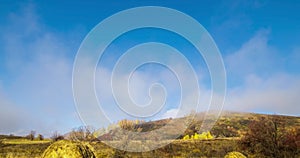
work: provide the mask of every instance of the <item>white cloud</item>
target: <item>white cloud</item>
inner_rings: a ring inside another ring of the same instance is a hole
[[[16,107],[11,103],[2,91],[2,89],[0,89],[0,103],[1,107],[0,114],[0,133],[16,133],[17,130],[19,130],[19,127],[24,125],[25,124],[30,122],[25,122],[29,120],[29,118],[26,111]]]
[[[182,116],[177,116],[177,114],[179,111],[179,109],[171,109],[167,111],[161,116],[161,119],[173,118],[180,117]]]
[[[229,91],[225,108],[228,109],[238,111],[244,111],[273,113],[293,115],[298,115],[299,117],[300,106],[298,106],[299,102],[300,86],[300,76],[294,76],[286,74],[281,74],[277,75],[274,75],[267,79],[263,79],[258,76],[254,75],[248,76],[246,84],[242,87],[238,87]]]
[[[149,89],[154,82],[162,81],[167,93],[167,101],[162,110],[165,111],[170,108],[171,104],[177,101],[179,98],[174,95],[179,95],[180,88],[178,83],[176,83],[176,77],[166,70],[158,71],[156,70],[158,73],[155,75],[153,75],[153,71],[135,71],[131,77],[128,85],[129,89],[124,89],[125,87],[121,84],[128,84],[121,82],[125,80],[116,80],[115,86],[118,91],[123,91],[121,98],[128,98],[127,94],[129,94],[132,101],[136,103],[137,106],[141,106],[146,105],[151,102],[151,99],[164,97],[158,94],[160,93],[155,93],[151,96],[149,94]],[[112,94],[111,79],[111,71],[104,67],[99,67],[96,76],[96,83],[98,99],[103,107],[102,107],[109,117],[114,121],[130,117],[130,116],[121,111],[116,103]],[[119,78],[128,78],[130,74],[122,74],[117,76]],[[122,103],[124,104],[128,104],[131,102]],[[162,113],[156,114],[161,115]]]
[[[128,84],[122,82],[118,79],[117,86],[118,90],[122,91],[125,93],[130,93],[133,100],[138,104],[147,104],[150,100],[149,91],[150,85],[158,81],[161,81],[167,93],[167,101],[165,105],[162,110],[152,118],[146,118],[149,119],[155,119],[166,118],[166,116],[174,117],[175,111],[179,111],[180,99],[180,85],[177,80],[175,75],[171,72],[167,70],[163,69],[156,69],[154,70],[150,67],[149,71],[135,71],[131,77],[131,81],[129,85],[129,91],[126,89],[121,90],[120,88],[124,86],[118,86],[122,84]],[[110,118],[115,121],[122,119],[130,117],[119,109],[116,104],[112,95],[111,84],[111,71],[104,67],[99,67],[96,74],[96,84],[97,88],[98,98],[104,110]],[[201,85],[201,81],[199,81],[199,87],[201,91],[199,96],[197,96],[200,92],[194,92],[195,88],[189,88],[185,95],[182,96],[181,103],[184,103],[184,107],[177,116],[180,117],[190,113],[192,111],[206,111],[209,105],[211,92],[210,90],[204,88],[205,86]],[[180,74],[183,74],[183,80],[179,82],[185,83],[189,87],[196,86],[191,84],[190,79],[184,70],[181,70]],[[198,109],[196,109],[195,100],[198,97],[199,97],[199,104]],[[129,74],[123,74],[117,78],[127,78]],[[152,96],[155,97],[160,98],[163,96],[157,95]],[[127,97],[126,95],[121,97]]]
[[[235,86],[229,87],[225,109],[249,112],[260,112],[275,113],[295,115],[299,115],[300,110],[298,105],[299,99],[298,95],[300,92],[300,79],[299,75],[290,73],[286,71],[292,68],[295,69],[295,64],[292,56],[295,56],[295,53],[286,52],[284,57],[280,56],[279,50],[268,43],[268,36],[270,32],[265,30],[261,30],[252,38],[244,44],[242,45],[240,49],[226,57],[226,64],[229,78],[228,80],[230,84]],[[291,61],[294,67],[287,67],[290,63]],[[233,84],[236,82],[240,84]]]
[[[278,71],[279,68],[281,68],[282,62],[278,55],[278,53],[275,48],[268,44],[268,35],[270,31],[268,30],[264,30],[264,29],[257,32],[254,37],[253,37],[248,41],[242,45],[240,49],[233,53],[227,56],[226,55],[225,62],[228,73],[228,76],[232,78],[237,77],[243,77],[248,74],[253,73],[266,74],[270,72]],[[273,69],[275,65],[277,69]]]
[[[30,5],[25,7],[20,11],[12,13],[8,16],[8,21],[6,25],[1,26],[2,32],[0,37],[3,43],[4,49],[3,55],[5,58],[6,74],[10,80],[4,79],[3,80],[6,97],[13,101],[13,104],[3,98],[0,105],[1,111],[0,127],[3,128],[2,132],[20,131],[20,134],[25,134],[29,131],[35,129],[44,134],[49,135],[54,130],[64,132],[80,124],[78,117],[74,116],[75,110],[72,97],[72,62],[67,56],[70,50],[66,43],[66,39],[56,34],[49,31],[39,20],[37,15],[34,11],[34,5]],[[14,120],[21,123],[15,124],[6,124],[10,120]],[[12,113],[12,111],[18,112],[18,115]]]

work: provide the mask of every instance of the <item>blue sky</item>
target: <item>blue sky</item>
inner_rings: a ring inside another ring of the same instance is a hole
[[[275,113],[299,116],[300,72],[300,25],[299,2],[291,1],[282,2],[278,1],[261,1],[257,0],[245,1],[192,1],[167,0],[162,2],[156,1],[141,1],[129,0],[125,2],[98,1],[85,3],[77,1],[67,2],[53,1],[49,2],[32,0],[19,2],[4,1],[0,3],[0,124],[0,133],[8,133],[23,134],[33,130],[47,135],[56,130],[63,133],[82,124],[77,114],[72,95],[72,67],[79,46],[89,31],[104,19],[122,10],[141,6],[162,6],[172,8],[188,14],[204,26],[214,39],[222,55],[227,73],[227,94],[224,109],[237,111],[267,113]],[[99,97],[103,98],[107,114],[114,122],[129,116],[117,112],[112,99],[106,85],[110,75],[113,64],[123,52],[137,44],[145,42],[160,42],[171,45],[182,52],[190,61],[197,72],[201,93],[204,98],[200,105],[206,106],[210,91],[210,79],[208,70],[203,60],[190,43],[178,35],[164,30],[149,28],[129,32],[121,36],[112,43],[105,53],[98,66],[96,79],[98,86]],[[179,96],[178,82],[170,72],[164,67],[151,64],[140,69],[132,82],[132,94],[136,101],[143,104],[150,100],[147,95],[148,89],[148,84],[157,81],[164,83],[169,94],[166,105],[160,113],[150,119],[170,117],[176,113]]]

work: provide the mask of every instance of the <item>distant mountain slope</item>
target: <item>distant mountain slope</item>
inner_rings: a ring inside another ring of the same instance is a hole
[[[214,137],[220,138],[229,137],[239,137],[246,132],[250,123],[254,120],[258,120],[258,118],[263,117],[277,120],[287,128],[296,127],[300,127],[300,117],[280,115],[273,115],[250,113],[245,113],[225,111],[220,116],[218,120],[213,127],[210,132],[214,135]],[[137,123],[139,124],[131,123],[128,119],[128,125],[122,125],[122,128],[132,131],[146,132],[153,131],[162,127],[168,124],[171,128],[167,131],[164,131],[164,139],[174,138],[174,136],[179,128],[185,125],[188,125],[188,127],[184,133],[178,136],[178,139],[182,138],[185,135],[191,135],[199,131],[204,117],[204,113],[197,113],[194,118],[190,116],[179,118],[171,119],[173,118],[147,122]],[[99,140],[112,140],[116,135],[120,135],[119,131],[119,126],[115,125],[115,126],[106,132],[98,135]],[[135,138],[138,139],[153,139],[153,136],[148,138],[146,136],[142,138]]]

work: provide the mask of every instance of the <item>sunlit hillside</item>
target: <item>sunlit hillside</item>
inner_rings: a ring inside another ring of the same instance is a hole
[[[185,133],[176,138],[172,143],[161,148],[145,152],[137,153],[114,149],[105,144],[110,141],[117,143],[125,143],[129,146],[136,145],[136,142],[140,142],[136,148],[141,147],[147,143],[159,143],[167,140],[173,135],[176,130],[177,126],[181,126],[191,116],[175,119],[167,119],[148,122],[138,121],[123,120],[113,128],[108,129],[98,137],[92,137],[98,134],[99,130],[89,131],[82,127],[72,131],[65,135],[65,138],[55,139],[47,139],[39,140],[36,136],[32,141],[28,137],[14,136],[10,136],[0,135],[0,157],[41,157],[45,150],[52,144],[63,139],[70,139],[71,141],[87,144],[96,157],[152,157],[150,156],[160,157],[222,157],[231,152],[238,152],[248,157],[275,157],[271,154],[277,153],[278,157],[295,157],[299,156],[300,118],[298,117],[278,115],[269,115],[249,113],[224,112],[214,126],[211,131],[208,131],[210,136],[204,135],[198,131],[201,124],[201,119],[204,114],[196,114]],[[161,140],[156,139],[152,137],[134,138],[135,144],[131,144],[131,137],[120,138],[119,128],[139,132],[143,132],[152,131],[160,128],[167,124],[171,120],[178,123],[171,124],[174,130],[166,131]],[[51,150],[57,149],[60,147],[51,147]],[[76,146],[71,150],[77,150]],[[267,142],[268,146],[263,145]],[[51,152],[48,148],[47,153]],[[62,147],[64,143],[60,143]]]

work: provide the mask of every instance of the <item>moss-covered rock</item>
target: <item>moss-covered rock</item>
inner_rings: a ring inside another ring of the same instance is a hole
[[[44,152],[42,157],[45,158],[95,158],[95,156],[92,148],[90,145],[81,143],[82,142],[77,142],[65,140],[60,140],[62,141],[58,141],[50,145]]]
[[[239,152],[233,151],[234,152],[230,152],[226,154],[224,158],[248,158],[246,156]]]

